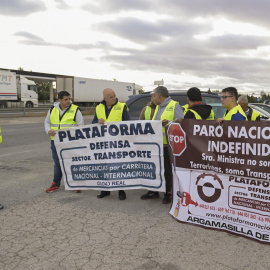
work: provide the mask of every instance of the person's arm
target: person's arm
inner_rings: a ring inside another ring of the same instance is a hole
[[[76,122],[78,126],[80,126],[84,125],[84,120],[81,112],[79,108],[76,113],[75,122]]]
[[[50,110],[49,110],[45,119],[44,124],[46,134],[49,134],[49,130],[51,130],[50,117]]]
[[[96,112],[92,121],[92,124],[98,123],[101,124],[105,124],[105,120],[103,118],[99,119],[97,117]]]
[[[231,120],[237,121],[246,120],[245,117],[240,113],[238,112],[232,116]]]
[[[180,119],[184,118],[183,109],[178,103],[175,105],[174,117],[174,121],[176,119]]]
[[[221,124],[225,121],[224,118],[219,118],[215,120],[217,121],[216,122],[219,124]]]
[[[144,107],[141,112],[139,116],[139,120],[145,120],[145,113],[146,107]]]
[[[51,129],[50,116],[51,110],[51,108],[48,112],[44,122],[45,130],[46,133],[50,136],[55,136],[56,134],[56,132],[55,131]]]

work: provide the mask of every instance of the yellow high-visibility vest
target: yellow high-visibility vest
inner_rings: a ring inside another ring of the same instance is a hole
[[[66,110],[61,119],[60,118],[60,111],[55,106],[51,111],[50,117],[51,129],[53,130],[57,130],[71,127],[76,125],[75,119],[78,106],[73,104],[71,104],[71,106]],[[54,136],[51,136],[51,139],[54,140]]]
[[[122,116],[124,108],[126,105],[126,104],[121,102],[117,102],[112,108],[108,117],[109,118],[106,118],[105,107],[105,105],[101,103],[96,107],[96,115],[98,120],[102,118],[105,122],[109,122],[122,121]]]
[[[183,114],[185,117],[185,115],[188,110],[189,104],[186,104],[180,107],[184,108],[183,109]]]
[[[261,115],[259,114],[261,113],[259,113],[256,111],[250,108],[248,109],[252,110],[251,119],[251,121],[256,121],[256,118]]]
[[[150,106],[146,106],[146,109],[144,114],[145,118],[145,120],[152,120],[151,117],[151,107]]]
[[[194,113],[196,119],[198,120],[202,120],[202,117],[194,110],[190,109],[186,110],[189,111],[189,110]],[[206,120],[214,120],[215,119],[213,110],[211,110],[211,112],[209,116]]]
[[[160,120],[162,120],[166,119],[170,121],[174,120],[174,117],[175,105],[179,103],[178,102],[173,100],[172,99],[166,107],[160,118]],[[167,145],[167,141],[165,131],[165,127],[162,127],[163,133],[163,144]],[[155,120],[155,118],[159,108],[159,105],[157,105],[155,111],[154,115],[152,119]]]
[[[246,114],[245,113],[240,105],[237,105],[228,112],[227,111],[225,112],[223,117],[225,121],[226,120],[231,120],[233,116],[234,115],[238,112],[245,117],[245,120],[247,120]]]

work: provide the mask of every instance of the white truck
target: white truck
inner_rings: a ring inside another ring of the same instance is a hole
[[[38,107],[38,96],[36,83],[34,81],[26,79],[26,78],[20,75],[16,75],[16,73],[5,70],[0,70],[0,108],[14,107],[18,105],[18,101],[22,103],[24,107]]]
[[[134,83],[104,80],[86,78],[76,77],[70,76],[72,77],[64,76],[56,76],[56,85],[57,93],[64,90],[70,93],[74,103],[82,107],[85,106],[91,106],[95,105],[103,100],[103,96],[102,93],[105,88],[112,88],[115,92],[117,97],[120,102],[126,102],[131,95],[135,94],[139,94],[141,91],[141,86]]]

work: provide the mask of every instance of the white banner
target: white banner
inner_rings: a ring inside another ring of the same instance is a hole
[[[97,124],[67,129],[59,130],[55,136],[55,143],[61,166],[66,190],[78,189],[83,190],[89,189],[106,190],[145,189],[160,191],[165,191],[165,187],[163,163],[163,142],[161,121],[126,121],[124,122],[111,122],[104,125]]]
[[[249,179],[206,171],[190,170],[177,168],[174,172],[174,191],[173,202],[170,214],[180,221],[215,229],[220,229],[239,234],[268,243],[270,242],[270,219],[269,214],[270,210],[269,195],[269,189],[267,181],[263,182],[257,179]],[[256,194],[259,190],[263,195],[258,198]]]
[[[269,150],[270,128],[266,121],[255,122],[245,121],[226,121],[221,127],[213,121],[193,120],[184,121],[171,124],[167,131],[171,161],[173,165],[173,201],[170,214],[179,221],[214,229],[224,230],[233,233],[251,238],[266,243],[270,243],[270,170]]]

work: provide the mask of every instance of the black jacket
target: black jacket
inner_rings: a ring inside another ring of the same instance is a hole
[[[196,112],[200,115],[202,119],[206,119],[210,116],[212,108],[210,105],[202,104],[196,104],[190,107],[189,108],[189,109],[186,113],[184,117],[184,119],[196,119],[196,118],[194,114],[190,109]]]

